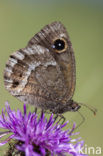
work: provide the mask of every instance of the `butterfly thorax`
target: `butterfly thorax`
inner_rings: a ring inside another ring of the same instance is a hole
[[[79,110],[77,109],[80,109],[81,105],[80,107],[79,104],[76,102],[72,100],[70,100],[66,103],[60,103],[54,108],[50,110],[52,112],[56,114],[61,114],[66,112],[69,111],[75,112]]]

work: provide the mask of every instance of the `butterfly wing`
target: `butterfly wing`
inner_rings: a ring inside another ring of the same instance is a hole
[[[32,104],[37,105],[37,104],[41,106],[41,102],[43,106],[43,104],[50,100],[52,101],[55,96],[56,99],[57,94],[56,94],[60,89],[58,91],[59,85],[58,87],[60,79],[59,77],[62,77],[62,75],[59,67],[54,58],[50,54],[49,50],[46,49],[38,45],[35,45],[31,47],[33,48],[28,47],[23,49],[21,49],[13,53],[10,57],[8,62],[7,62],[4,74],[4,80],[6,89],[13,95],[15,96],[23,102],[29,103]],[[57,85],[55,88],[55,84],[57,83]]]
[[[8,62],[7,62],[4,74],[4,80],[6,89],[13,95],[15,96],[23,102],[33,104],[33,105],[42,107],[46,109],[53,109],[58,103],[67,102],[73,95],[74,90],[75,86],[75,63],[74,56],[70,40],[65,28],[64,27],[60,22],[55,22],[45,27],[37,34],[30,40],[26,48],[18,50],[11,55]],[[52,49],[53,41],[57,38],[61,38],[61,37],[65,38],[67,40],[68,46],[65,52],[59,54],[55,52],[53,48]]]
[[[59,66],[62,73],[63,78],[64,76],[64,81],[66,88],[67,88],[66,93],[63,100],[66,101],[70,100],[72,97],[74,93],[76,80],[76,74],[75,61],[74,52],[72,46],[72,42],[71,44],[70,38],[66,29],[62,23],[60,22],[54,22],[52,23],[47,25],[38,33],[28,42],[28,45],[29,47],[35,44],[41,45],[42,46],[48,49],[49,49],[53,56]],[[52,47],[53,43],[56,39],[60,39],[61,38],[65,39],[67,43],[67,47],[65,51],[62,53],[56,53]]]

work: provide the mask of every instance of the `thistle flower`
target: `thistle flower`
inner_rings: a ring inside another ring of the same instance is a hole
[[[37,114],[31,112],[27,113],[26,106],[25,104],[24,106],[24,110],[23,114],[22,111],[18,109],[17,112],[11,109],[9,105],[6,105],[6,111],[2,110],[2,114],[0,117],[0,128],[6,129],[5,130],[4,134],[3,131],[0,136],[0,138],[9,134],[9,137],[3,141],[0,141],[0,146],[1,146],[7,143],[11,140],[15,140],[16,144],[13,146],[19,153],[20,151],[19,155],[32,156],[50,156],[48,155],[55,156],[64,156],[67,154],[75,156],[84,156],[84,154],[80,154],[80,150],[83,146],[84,142],[83,141],[79,141],[79,139],[72,139],[71,136],[78,134],[73,132],[75,128],[75,123],[73,126],[72,130],[69,129],[64,131],[63,129],[67,124],[67,123],[60,125],[62,124],[54,123],[53,113],[50,117],[48,121],[43,112],[39,118]]]

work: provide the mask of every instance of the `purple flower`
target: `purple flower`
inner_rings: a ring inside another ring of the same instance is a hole
[[[72,139],[71,136],[76,135],[78,134],[73,132],[75,128],[75,123],[73,126],[72,130],[69,129],[64,131],[63,128],[64,127],[68,124],[66,123],[62,125],[54,122],[53,113],[50,117],[48,121],[43,112],[39,118],[37,114],[29,112],[28,114],[26,110],[26,105],[24,105],[24,110],[23,114],[18,108],[17,112],[11,109],[9,105],[8,106],[7,104],[5,112],[4,110],[2,110],[2,114],[0,117],[0,128],[6,129],[5,130],[4,134],[3,131],[0,136],[0,138],[1,138],[6,135],[9,134],[9,137],[3,141],[0,141],[0,146],[4,145],[12,139],[13,140],[21,142],[19,143],[21,144],[16,144],[16,149],[21,152],[24,152],[25,156],[43,156],[47,155],[47,153],[52,156],[64,156],[67,154],[69,154],[75,156],[83,156],[85,155],[79,152],[81,148],[82,148],[84,143],[83,141],[79,141],[79,139]],[[7,112],[7,116],[6,114]]]

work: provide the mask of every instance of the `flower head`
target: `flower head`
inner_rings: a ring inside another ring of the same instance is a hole
[[[0,141],[0,146],[4,145],[5,144],[11,140],[11,139],[16,141],[20,143],[15,144],[15,148],[19,151],[24,153],[25,155],[26,156],[44,156],[48,155],[55,156],[55,155],[59,156],[63,156],[67,154],[70,154],[74,156],[84,156],[84,154],[80,154],[79,150],[83,147],[84,142],[83,141],[79,141],[79,139],[73,139],[70,137],[77,134],[73,133],[73,132],[75,128],[75,123],[71,131],[70,129],[65,131],[64,132],[63,127],[65,127],[67,123],[66,123],[62,125],[54,122],[53,113],[50,117],[48,121],[43,112],[39,118],[37,114],[29,112],[28,114],[26,110],[26,105],[24,105],[24,110],[23,114],[22,111],[18,109],[17,112],[11,109],[9,105],[8,106],[7,104],[5,112],[4,110],[2,110],[2,114],[0,117],[0,128],[2,128],[6,130],[4,133],[1,133],[0,138],[1,138],[6,135],[9,134],[9,136],[6,140],[2,141]],[[6,114],[7,112],[7,116]]]

